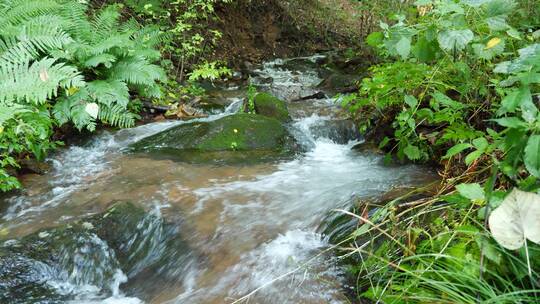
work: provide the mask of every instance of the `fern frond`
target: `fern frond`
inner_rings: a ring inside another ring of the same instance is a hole
[[[77,129],[81,130],[85,128],[91,131],[95,130],[96,124],[95,120],[87,113],[85,108],[90,99],[87,89],[83,88],[72,95],[62,97],[54,104],[52,111],[54,117],[58,122],[61,125],[71,121]]]
[[[131,46],[133,46],[133,43],[130,38],[130,35],[126,34],[118,34],[114,35],[110,35],[105,39],[101,40],[97,43],[93,45],[91,49],[89,49],[89,55],[97,55],[102,54],[116,47],[126,50]]]
[[[116,63],[111,70],[110,73],[111,78],[127,82],[128,84],[139,85],[153,85],[156,80],[164,81],[166,77],[164,72],[161,67],[150,63],[143,57],[138,56],[134,57],[128,57],[121,60]]]
[[[16,117],[19,114],[27,112],[30,112],[31,110],[24,106],[19,104],[11,103],[0,103],[0,127],[7,121],[11,119]]]
[[[91,23],[93,29],[94,37],[93,41],[96,42],[102,39],[109,38],[111,34],[116,32],[118,28],[118,22],[120,15],[118,7],[115,5],[110,5],[101,10],[94,18],[90,23]]]
[[[51,24],[39,23],[40,20],[33,20],[27,25],[17,27],[18,32],[9,27],[0,32],[0,66],[10,63],[15,64],[21,64],[40,57],[40,53],[47,54],[54,50],[58,50],[72,41],[71,37],[60,29],[57,25]]]
[[[141,29],[141,25],[134,19],[133,18],[129,19],[125,22],[119,27],[119,31],[122,33],[127,33],[134,34],[140,30]]]
[[[15,25],[36,16],[52,13],[62,8],[56,1],[52,0],[2,0],[0,3],[0,29],[4,28],[10,25]]]
[[[57,96],[59,88],[80,87],[85,85],[83,78],[75,68],[63,64],[55,63],[55,59],[49,58],[45,58],[30,65],[27,63],[18,65],[0,66],[0,101],[14,101],[41,104],[52,97]]]
[[[86,41],[88,37],[92,36],[93,30],[86,13],[87,9],[87,5],[83,4],[79,1],[66,0],[62,2],[62,9],[57,13],[69,22],[64,28],[76,41]]]
[[[98,118],[102,121],[116,127],[125,128],[134,127],[135,121],[139,116],[126,110],[126,108],[121,105],[117,104],[111,107],[100,107],[99,115]]]
[[[89,82],[86,87],[91,98],[96,101],[101,105],[106,105],[104,106],[110,107],[115,103],[120,105],[124,108],[126,108],[129,102],[129,90],[125,82],[120,81],[116,80],[94,80],[96,81]]]
[[[88,59],[84,62],[84,66],[87,67],[96,67],[102,64],[107,68],[110,68],[115,61],[116,61],[116,57],[114,55],[105,53],[93,56]]]
[[[171,36],[171,34],[162,31],[156,26],[146,26],[136,31],[133,35],[133,39],[144,45],[144,46],[149,48],[154,47],[168,40]]]
[[[139,95],[144,97],[153,98],[161,98],[162,94],[160,86],[154,83],[155,84],[143,86],[135,86],[136,89]]]
[[[85,128],[90,131],[95,131],[96,123],[94,119],[85,111],[86,103],[80,102],[71,105],[71,120],[77,129],[81,130]]]
[[[149,61],[151,62],[159,60],[161,57],[161,52],[155,49],[151,48],[138,48],[136,49],[129,54],[132,56],[137,57],[141,57],[145,58]]]

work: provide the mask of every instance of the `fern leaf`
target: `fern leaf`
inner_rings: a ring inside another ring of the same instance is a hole
[[[0,31],[0,65],[4,65],[8,63],[21,64],[37,58],[43,53],[47,54],[54,50],[60,49],[65,45],[72,42],[71,36],[61,30],[54,24],[48,25],[33,22],[24,26],[19,26],[19,32],[14,35],[13,31],[6,30]],[[9,35],[5,33],[9,31]]]
[[[0,2],[0,30],[10,25],[15,25],[36,16],[52,13],[62,8],[61,5],[53,0],[4,0]]]
[[[96,67],[102,64],[107,68],[110,68],[115,61],[116,61],[116,57],[114,55],[105,53],[93,56],[88,59],[84,62],[84,66],[87,67]]]
[[[156,80],[164,81],[166,77],[164,71],[158,66],[150,63],[143,57],[138,56],[134,57],[127,57],[116,63],[110,71],[111,78],[127,82],[128,84],[139,85],[153,85]]]
[[[59,87],[64,88],[84,86],[84,81],[75,68],[61,64],[55,63],[55,59],[49,58],[45,58],[30,65],[28,63],[8,66],[0,66],[0,101],[15,101],[41,104],[52,97],[57,96]]]
[[[31,111],[28,108],[23,106],[19,104],[0,103],[0,127],[7,121],[11,119],[16,117],[19,114]]]
[[[104,122],[109,124],[112,126],[116,126],[122,128],[128,128],[134,126],[135,121],[138,117],[136,114],[126,111],[126,108],[121,105],[117,104],[111,107],[101,107],[99,114],[99,119]]]
[[[124,108],[126,108],[129,102],[129,91],[127,86],[124,82],[116,80],[96,80],[88,83],[86,88],[88,91],[91,98],[99,103],[108,107],[111,107],[114,103],[118,104]]]

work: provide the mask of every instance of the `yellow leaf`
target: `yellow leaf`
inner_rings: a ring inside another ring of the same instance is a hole
[[[492,38],[491,41],[490,39],[486,45],[485,50],[490,49],[498,45],[501,41],[501,39],[496,37],[497,38]]]
[[[70,96],[78,92],[79,90],[79,88],[77,87],[71,87],[69,88],[68,88],[66,92],[68,96]]]

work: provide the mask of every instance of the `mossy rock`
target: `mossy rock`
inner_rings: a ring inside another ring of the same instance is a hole
[[[235,151],[265,151],[284,152],[292,150],[295,145],[294,140],[287,130],[278,120],[260,115],[241,113],[228,116],[212,121],[205,121],[193,122],[179,125],[144,139],[130,146],[133,152],[161,152],[169,154],[180,154],[187,151],[202,152]]]
[[[274,118],[282,122],[287,122],[292,121],[288,111],[286,103],[282,100],[270,94],[266,93],[258,93],[254,98],[253,105],[255,113],[261,115]],[[249,104],[248,109],[249,111]]]

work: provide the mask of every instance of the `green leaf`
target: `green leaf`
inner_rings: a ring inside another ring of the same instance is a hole
[[[529,71],[533,65],[537,65],[540,59],[540,43],[535,43],[519,50],[518,49],[519,58],[511,61],[507,61],[497,64],[494,70],[495,73],[510,74],[516,74],[523,71]]]
[[[472,147],[472,145],[467,143],[463,143],[455,145],[449,149],[443,159],[447,159],[450,158],[455,155],[460,153],[465,150]]]
[[[486,258],[498,265],[501,263],[502,257],[501,253],[499,252],[494,244],[492,244],[489,238],[479,235],[476,239],[476,241],[478,246],[482,251]]]
[[[470,184],[464,183],[456,186],[456,188],[460,195],[471,200],[484,200],[485,198],[485,194],[483,188],[477,183],[472,183]]]
[[[540,135],[534,135],[530,136],[524,151],[524,162],[527,169],[532,175],[536,177],[540,177]]]
[[[404,37],[402,37],[395,46],[397,53],[404,59],[408,58],[409,55],[411,50],[411,42],[410,38]]]
[[[528,87],[524,86],[519,89],[511,91],[506,97],[504,97],[501,103],[501,107],[496,114],[501,115],[508,113],[513,113],[519,107],[523,107],[527,110],[529,115],[534,111],[531,107],[531,103],[534,107],[530,90]]]
[[[438,37],[438,41],[440,46],[443,50],[450,51],[455,51],[453,50],[461,51],[474,39],[474,34],[471,30],[467,29],[465,30],[445,30],[439,33]]]
[[[481,137],[474,139],[472,142],[474,146],[475,147],[479,150],[484,151],[486,150],[489,145],[489,144],[486,138],[482,137]]]
[[[520,40],[522,39],[521,36],[520,32],[513,28],[511,28],[506,31],[506,32],[509,36],[515,39]]]
[[[421,153],[419,148],[413,145],[409,144],[403,151],[407,157],[411,160],[419,160],[421,157]]]
[[[489,45],[485,44],[473,44],[472,47],[474,51],[476,56],[480,59],[490,60],[497,56],[502,54],[504,52],[505,46],[505,41],[501,39],[499,39],[497,44],[491,47]]]
[[[530,123],[535,121],[538,114],[538,110],[536,106],[533,101],[531,92],[529,87],[522,87],[520,90],[520,99],[521,97],[520,105],[522,113],[522,118],[526,121]]]
[[[504,127],[511,128],[525,128],[528,126],[527,123],[517,117],[503,117],[505,118],[495,119],[491,120],[493,121]]]
[[[470,165],[480,157],[480,156],[485,152],[481,150],[477,150],[472,152],[466,156],[465,161],[466,165],[468,166]]]
[[[380,142],[378,147],[380,148],[378,149],[381,149],[385,147],[390,141],[390,138],[386,136],[385,136],[381,142]]]
[[[414,96],[410,95],[406,95],[404,99],[405,103],[411,108],[415,108],[417,106],[418,102],[418,101]]]
[[[423,37],[419,37],[417,42],[413,48],[412,51],[415,57],[419,60],[423,62],[428,62],[433,60],[436,58],[436,54],[438,49],[438,45],[437,43],[433,41],[428,41],[427,37],[421,36]]]
[[[501,31],[503,31],[509,29],[510,27],[506,21],[506,16],[504,15],[500,15],[496,16],[490,17],[486,19],[486,22],[490,30],[494,32]]]
[[[377,47],[383,44],[384,34],[381,32],[373,32],[367,36],[366,41],[367,44],[372,47]]]

